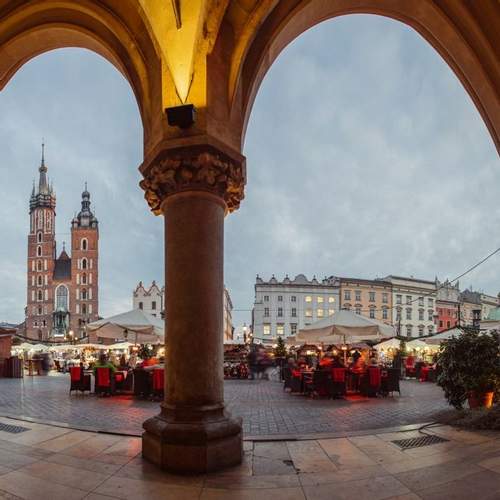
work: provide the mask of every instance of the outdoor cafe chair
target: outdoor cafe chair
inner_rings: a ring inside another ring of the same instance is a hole
[[[394,392],[398,392],[401,396],[400,383],[400,368],[387,368],[387,376],[385,382],[386,386],[384,387],[385,391],[384,391],[387,395],[391,394],[391,396]]]
[[[314,398],[315,391],[319,395],[327,395],[327,386],[328,372],[324,370],[314,370],[310,379],[305,381],[304,388],[306,394],[310,392],[312,397]]]
[[[369,397],[373,397],[381,392],[381,369],[378,367],[372,367],[374,366],[368,368],[363,376],[361,383],[362,394]]]
[[[112,379],[111,374],[111,369],[106,367],[96,367],[95,386],[95,395],[105,395],[110,396],[114,393],[113,386],[114,379]]]
[[[291,369],[290,367],[283,367],[284,383],[283,387],[283,391],[284,391],[288,388],[289,389],[291,389],[291,384],[292,380]]]
[[[153,370],[152,380],[153,388],[153,397],[159,398],[163,399],[164,394],[165,376],[165,370],[161,368],[157,368]]]
[[[152,392],[151,379],[150,372],[146,371],[142,369],[133,369],[134,382],[133,399],[140,397],[147,399],[149,398]]]
[[[328,395],[332,398],[340,396],[345,396],[347,393],[347,380],[346,376],[347,368],[333,368],[331,371],[331,377],[328,378]]]
[[[90,375],[84,375],[83,367],[79,366],[74,366],[70,368],[70,395],[72,391],[78,391],[82,392],[82,394],[86,391],[91,392],[91,384]]]
[[[297,393],[301,394],[302,392],[302,381],[301,376],[297,375],[291,375],[290,395],[293,393]]]

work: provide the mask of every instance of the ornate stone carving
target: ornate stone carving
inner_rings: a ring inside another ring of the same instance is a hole
[[[197,190],[207,191],[218,195],[225,200],[229,212],[237,210],[244,195],[245,176],[242,165],[237,166],[230,162],[224,162],[216,155],[207,152],[203,152],[195,156],[186,158],[179,156],[163,159],[153,166],[145,176],[145,179],[140,182],[140,186],[145,192],[145,198],[152,210],[157,215],[161,214],[161,203],[169,196],[177,192]]]

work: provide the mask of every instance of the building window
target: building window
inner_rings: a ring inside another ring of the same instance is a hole
[[[39,275],[37,279],[37,284],[38,286],[42,286],[43,284],[43,279],[41,275]]]
[[[297,312],[296,308],[291,308],[291,315],[292,317],[296,317],[297,316]]]
[[[419,321],[423,321],[424,319],[424,312],[423,310],[419,310]]]
[[[433,335],[434,331],[433,333],[433,326],[429,326],[428,329],[428,331],[429,335]]]
[[[82,300],[87,300],[87,292],[85,288],[83,290],[82,288],[81,299]]]
[[[387,293],[383,293],[382,296],[382,302],[384,303],[388,303],[388,295]]]
[[[269,324],[264,324],[263,327],[263,334],[266,335],[270,335],[271,333],[271,325]]]
[[[61,285],[57,288],[56,293],[56,308],[62,307],[64,310],[68,310],[68,303],[69,293],[68,289],[65,285]]]
[[[269,314],[269,307],[265,307],[264,310],[264,316],[267,316],[268,318]]]
[[[81,249],[83,250],[87,250],[88,244],[86,239],[82,239],[81,244]]]
[[[87,284],[87,277],[86,273],[83,273],[82,278],[82,284],[85,285]]]
[[[329,309],[328,311],[328,315],[333,315],[335,311],[333,310],[335,309]]]
[[[47,326],[46,321],[47,320],[42,320],[42,327],[46,327]]]
[[[443,310],[440,308],[438,308],[438,315],[441,316],[443,315]]]
[[[402,310],[398,309],[396,315],[396,320],[399,321],[402,319],[401,311]]]
[[[306,308],[305,311],[305,316],[308,317],[312,317],[312,308]]]
[[[433,307],[433,300],[432,298],[428,298],[428,305],[429,307]]]
[[[317,312],[317,317],[320,318],[324,317],[324,310],[322,309],[318,309]]]
[[[43,227],[43,213],[40,211],[38,211],[38,229],[42,229]]]
[[[450,321],[446,321],[446,327],[447,329],[451,328],[451,323]]]
[[[355,310],[356,314],[361,315],[361,307],[356,307]]]
[[[412,303],[412,297],[410,296],[406,296],[406,303],[407,305],[411,305]]]
[[[396,295],[396,304],[402,304],[402,295]]]
[[[406,312],[406,319],[408,320],[412,318],[412,311],[411,309],[407,309]]]
[[[429,321],[433,321],[434,319],[433,312],[434,311],[430,310],[428,312],[428,319]]]
[[[411,337],[412,335],[412,327],[411,325],[407,325],[406,327],[406,331],[407,337]]]
[[[320,296],[317,297],[317,302],[319,303],[323,303],[324,301],[324,297]]]
[[[355,300],[357,301],[361,301],[361,293],[360,291],[356,291],[355,294]]]
[[[375,300],[375,293],[373,292],[369,292],[369,300],[370,302],[374,302]]]
[[[335,302],[335,298],[333,296],[329,296],[328,298],[328,302],[331,304]]]
[[[424,327],[419,327],[419,337],[423,337],[424,335]]]
[[[297,324],[292,324],[294,323],[290,324],[291,330],[291,335],[296,335],[297,333]]]
[[[38,290],[37,299],[39,301],[43,301],[43,299],[42,290]]]
[[[143,302],[139,302],[139,304],[138,305],[140,310],[143,310]]]
[[[439,320],[439,327],[442,328],[443,326],[443,321],[441,320]]]
[[[82,310],[82,314],[84,315],[88,313],[87,312],[86,306],[87,305],[83,304],[81,310]]]
[[[419,306],[423,307],[424,305],[424,299],[423,297],[419,297]]]
[[[386,309],[382,309],[382,319],[388,319],[388,310]]]
[[[37,264],[37,269],[38,271],[42,271],[42,262],[40,259]]]
[[[278,301],[281,302],[283,302],[283,296],[281,295],[278,296]]]
[[[282,307],[278,307],[278,311],[277,315],[278,317],[282,317],[283,315],[283,309]]]
[[[284,335],[284,324],[277,324],[277,335]]]
[[[152,310],[156,310],[156,301],[152,301]]]
[[[296,296],[291,296],[291,302],[296,302]]]
[[[37,256],[40,256],[38,257],[42,256],[42,248],[43,247],[39,246],[37,248]]]
[[[264,296],[264,301],[267,302],[269,302],[269,296],[267,295]]]
[[[42,241],[42,234],[40,231],[38,234],[38,243],[41,243]]]
[[[344,293],[344,300],[351,300],[351,294],[349,290],[346,290]]]
[[[82,269],[87,269],[87,259],[83,258],[85,259],[82,259],[81,263],[82,267]]]
[[[306,296],[305,298],[305,302],[309,303],[312,302],[312,297],[310,296]]]
[[[369,312],[369,317],[373,319],[375,318],[375,309],[373,308],[371,308]]]
[[[38,309],[38,315],[42,315],[43,314],[43,310],[42,306],[39,306]]]

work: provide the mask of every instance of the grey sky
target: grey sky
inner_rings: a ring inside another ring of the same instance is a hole
[[[259,92],[250,121],[244,150],[248,168],[248,183],[241,209],[226,218],[226,256],[225,281],[234,302],[234,324],[250,323],[256,273],[267,280],[274,273],[278,279],[300,273],[320,278],[332,275],[372,278],[395,274],[431,279],[455,278],[500,245],[496,231],[500,217],[500,162],[484,123],[456,77],[436,53],[419,35],[400,23],[373,16],[352,16],[325,22],[301,36],[284,51],[269,72]],[[3,178],[0,201],[2,243],[0,247],[0,321],[22,321],[26,297],[26,251],[29,196],[33,179],[38,177],[41,137],[45,137],[47,169],[57,194],[57,238],[60,251],[64,240],[69,241],[69,222],[79,208],[85,180],[100,222],[100,314],[105,316],[131,308],[131,292],[138,282],[163,281],[163,220],[151,214],[138,185],[140,178],[137,168],[142,159],[142,128],[133,94],[123,77],[103,59],[86,51],[66,49],[42,55],[24,66],[0,95],[0,159]],[[462,280],[460,284],[495,295],[500,289],[498,254]]]

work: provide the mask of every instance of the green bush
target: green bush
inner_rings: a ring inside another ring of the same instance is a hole
[[[437,379],[437,384],[443,388],[449,404],[458,409],[462,408],[463,403],[467,400],[469,391],[473,391],[477,397],[483,391],[494,391],[497,399],[500,388],[500,359],[499,332],[494,332],[490,334],[484,335],[472,330],[466,330],[458,337],[443,341],[440,348],[439,364],[442,368],[442,373]]]

